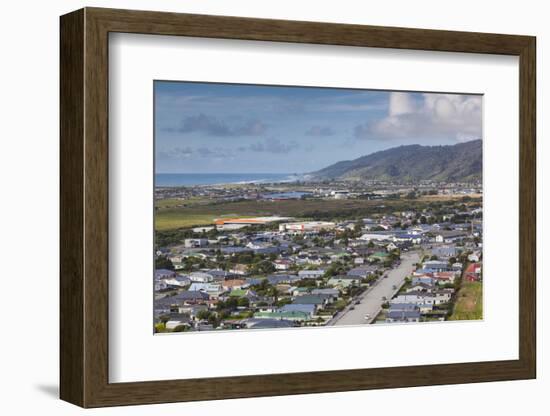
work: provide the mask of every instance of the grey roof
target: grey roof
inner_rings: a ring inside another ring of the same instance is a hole
[[[293,304],[304,304],[317,305],[322,304],[326,301],[326,296],[324,295],[302,295],[304,296],[299,296],[294,299]]]
[[[183,291],[172,297],[177,301],[196,300],[207,300],[209,299],[209,295],[207,293],[200,291]]]
[[[284,275],[271,275],[267,277],[268,280],[270,284],[274,284],[290,282],[301,280],[300,276],[294,275],[282,274]]]
[[[403,311],[418,310],[418,306],[416,304],[410,303],[393,303],[395,304],[390,304],[390,312],[399,311]]]
[[[252,252],[253,250],[249,248],[245,247],[234,246],[231,246],[227,247],[223,247],[220,249],[222,253],[227,254],[239,253],[248,252]]]
[[[463,231],[449,230],[442,230],[437,233],[437,235],[441,235],[442,237],[446,238],[463,237],[468,235],[468,233]]]
[[[311,304],[287,304],[283,306],[278,310],[285,312],[297,311],[307,313],[312,315],[315,311],[315,305]]]
[[[300,276],[310,276],[323,275],[325,271],[323,270],[302,270],[298,272],[299,277]]]
[[[360,277],[365,277],[374,272],[377,269],[374,267],[358,267],[352,269],[348,271],[347,275],[349,276]]]
[[[313,289],[311,292],[312,295],[323,295],[336,296],[340,293],[338,289],[332,288],[321,288],[319,289]]]
[[[434,247],[432,250],[432,254],[439,256],[454,256],[456,255],[458,251],[457,247],[451,246],[453,247]]]
[[[207,273],[213,276],[214,277],[219,277],[226,278],[233,277],[236,275],[227,271],[215,269],[208,269],[210,270],[205,270],[205,273]]]
[[[329,279],[342,280],[353,280],[358,281],[360,278],[360,276],[344,275],[336,275],[338,276],[333,276]]]
[[[387,318],[397,320],[413,319],[417,319],[420,318],[420,313],[418,310],[410,311],[406,310],[408,311],[389,311],[387,315]]]
[[[163,269],[156,269],[154,274],[156,279],[157,278],[170,277],[177,275],[176,274],[173,270]]]
[[[288,320],[278,319],[259,319],[252,318],[245,320],[247,327],[256,329],[271,328],[289,328],[297,325],[293,322]]]

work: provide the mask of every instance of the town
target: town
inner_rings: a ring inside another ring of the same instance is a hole
[[[357,184],[336,181],[310,182],[298,180],[286,183],[248,183],[200,186],[160,187],[155,188],[155,214],[154,333],[403,323],[482,319],[482,198],[481,183],[447,183],[424,181],[414,184],[370,181]]]

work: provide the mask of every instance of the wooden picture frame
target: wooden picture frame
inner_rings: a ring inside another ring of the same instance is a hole
[[[535,38],[527,36],[459,32],[245,18],[92,8],[86,8],[61,16],[61,92],[61,150],[60,337],[60,395],[62,399],[83,407],[94,407],[312,393],[525,379],[536,378],[536,298],[535,281],[536,249],[535,50]],[[518,56],[520,69],[519,114],[520,194],[519,335],[519,359],[515,360],[348,370],[126,383],[109,383],[108,372],[108,67],[108,35],[112,32],[303,43],[509,55]]]

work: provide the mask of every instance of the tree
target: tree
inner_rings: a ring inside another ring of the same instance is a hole
[[[275,267],[272,262],[268,261],[261,261],[261,262],[253,264],[250,268],[250,272],[253,274],[266,274],[274,272],[276,270]]]
[[[173,332],[184,332],[190,329],[189,328],[187,325],[177,325],[173,330]]]
[[[240,307],[248,307],[249,305],[249,299],[245,297],[240,297],[237,302],[237,305]]]
[[[200,310],[196,315],[199,320],[208,320],[212,314],[210,311],[206,310]]]
[[[155,268],[158,269],[163,269],[174,270],[174,267],[171,261],[165,256],[157,256],[155,260]]]

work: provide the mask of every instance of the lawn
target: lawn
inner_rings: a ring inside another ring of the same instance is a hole
[[[182,228],[205,225],[211,225],[216,217],[210,214],[189,214],[184,212],[174,211],[168,211],[164,212],[158,212],[155,216],[155,229],[161,231]]]
[[[452,314],[449,320],[477,320],[482,319],[482,309],[483,305],[482,298],[482,282],[463,282],[461,287],[457,295],[457,300]]]

